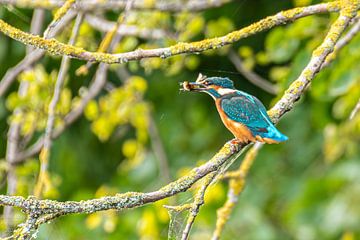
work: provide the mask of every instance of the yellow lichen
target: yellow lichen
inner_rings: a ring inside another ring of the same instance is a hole
[[[59,10],[57,10],[54,16],[53,21],[57,21],[65,15],[66,13],[72,6],[75,2],[75,0],[67,0]]]
[[[293,18],[297,16],[298,14],[302,13],[304,9],[300,7],[287,11],[282,11],[281,13],[284,17],[290,19],[288,18]]]

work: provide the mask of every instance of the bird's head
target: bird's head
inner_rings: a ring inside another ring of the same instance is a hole
[[[234,87],[233,81],[228,78],[220,77],[209,77],[209,78],[201,74],[200,73],[196,81],[197,82],[184,82],[181,84],[183,88],[180,90],[186,91],[205,92],[212,96],[214,98],[218,98],[226,94],[236,91]]]

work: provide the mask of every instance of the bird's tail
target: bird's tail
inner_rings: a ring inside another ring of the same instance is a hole
[[[266,135],[266,140],[264,137],[265,142],[273,143],[277,143],[282,142],[288,140],[288,137],[280,132],[276,127],[272,125],[267,128],[268,131]]]

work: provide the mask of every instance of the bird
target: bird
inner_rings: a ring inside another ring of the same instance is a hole
[[[283,142],[289,139],[275,127],[267,113],[266,109],[262,103],[254,96],[242,91],[235,89],[233,81],[226,77],[207,77],[201,74],[200,73],[195,83],[187,81],[180,83],[182,87],[180,90],[185,91],[200,92],[204,92],[210,95],[214,99],[217,110],[224,125],[235,137],[235,142],[246,144],[250,142],[259,142],[271,144]]]

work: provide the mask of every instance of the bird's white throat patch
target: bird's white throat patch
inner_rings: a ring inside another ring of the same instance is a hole
[[[230,94],[236,92],[236,90],[227,88],[218,88],[217,91],[219,94],[223,96],[224,95]]]

